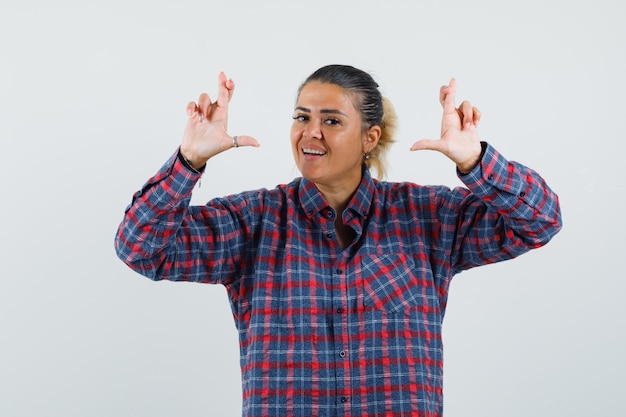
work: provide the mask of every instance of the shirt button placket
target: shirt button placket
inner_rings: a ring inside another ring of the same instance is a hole
[[[337,317],[333,320],[335,323],[336,335],[337,349],[336,353],[337,367],[337,389],[339,394],[338,398],[338,405],[344,406],[348,404],[349,396],[340,394],[345,393],[347,388],[349,391],[349,383],[344,379],[349,375],[346,375],[345,362],[349,358],[348,353],[345,349],[344,331],[346,330],[343,324],[344,317]],[[332,270],[333,280],[333,298],[336,303],[334,307],[336,312],[341,315],[346,311],[344,307],[346,295],[341,288],[345,286],[342,279],[345,272],[340,264],[336,264]]]

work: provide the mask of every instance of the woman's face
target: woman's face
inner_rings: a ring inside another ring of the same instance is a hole
[[[343,189],[353,192],[360,182],[363,155],[373,149],[378,139],[378,135],[362,131],[362,118],[354,106],[352,99],[343,88],[333,84],[314,82],[310,82],[302,88],[295,107],[291,132],[292,149],[296,165],[304,177],[314,182],[322,191]]]

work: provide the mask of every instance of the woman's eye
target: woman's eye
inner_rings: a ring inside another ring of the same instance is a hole
[[[308,117],[304,115],[296,115],[292,116],[293,119],[300,122],[303,122],[308,120]]]
[[[336,125],[340,124],[340,121],[337,119],[333,118],[329,118],[324,121],[325,124],[330,125]]]

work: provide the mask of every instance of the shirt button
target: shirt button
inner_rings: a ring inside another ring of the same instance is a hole
[[[493,174],[489,174],[488,176],[488,180],[493,180]]]
[[[332,219],[334,216],[334,214],[332,210],[328,210],[326,214],[326,216],[330,219]]]
[[[519,196],[523,198],[526,194],[523,190],[522,192],[520,192]]]
[[[343,403],[347,402],[347,398],[346,396],[342,396],[340,399],[341,402]]]
[[[337,308],[336,312],[337,310],[337,314],[338,312],[339,314],[343,313],[343,308]]]
[[[343,356],[344,358],[346,354],[345,351],[341,351],[340,353],[339,351],[339,356],[343,358]]]
[[[326,237],[330,239],[331,237],[332,239],[332,233],[328,233],[327,232]]]
[[[340,275],[344,272],[340,269],[338,269],[335,271],[337,275]]]

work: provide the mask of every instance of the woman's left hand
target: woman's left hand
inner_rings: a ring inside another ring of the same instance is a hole
[[[454,77],[447,86],[442,86],[440,90],[440,102],[443,108],[443,113],[441,131],[441,138],[437,140],[426,139],[415,142],[411,148],[412,151],[421,150],[434,150],[442,153],[452,160],[457,166],[460,172],[468,173],[480,162],[482,147],[477,132],[477,128],[481,115],[479,110],[468,101],[463,101],[459,107],[455,108],[456,82]]]

